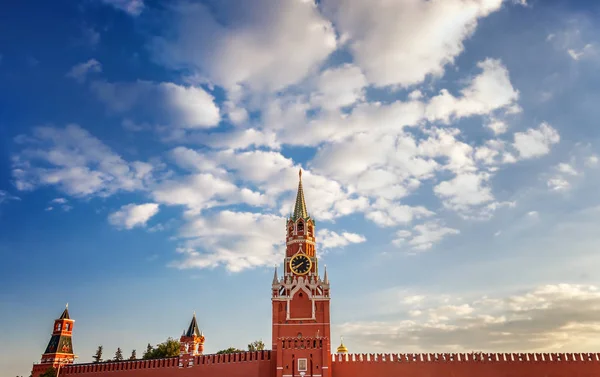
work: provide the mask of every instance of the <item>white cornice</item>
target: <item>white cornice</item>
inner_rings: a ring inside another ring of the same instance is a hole
[[[293,240],[287,241],[286,245],[289,245],[297,243],[305,243],[313,245],[315,245],[317,244],[313,241],[306,239],[297,239]]]

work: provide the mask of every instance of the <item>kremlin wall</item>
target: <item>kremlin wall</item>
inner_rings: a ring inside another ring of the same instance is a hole
[[[130,377],[322,377],[579,377],[600,377],[600,353],[494,353],[350,354],[342,342],[335,353],[331,354],[330,333],[330,284],[326,269],[320,275],[315,236],[315,222],[307,212],[300,171],[300,178],[294,211],[285,224],[286,244],[283,275],[279,276],[276,268],[272,283],[272,350],[204,355],[204,334],[200,331],[195,314],[187,330],[180,338],[180,356],[162,359],[74,364],[75,355],[72,344],[73,323],[67,307],[55,322],[51,338],[40,362],[33,365],[32,377],[38,377],[51,367],[57,368],[59,376],[97,377],[101,376]]]

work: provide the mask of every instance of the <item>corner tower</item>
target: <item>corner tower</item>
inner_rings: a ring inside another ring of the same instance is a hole
[[[330,327],[330,287],[325,268],[323,279],[319,274],[319,262],[316,250],[315,222],[308,213],[302,183],[302,172],[300,169],[298,189],[293,214],[286,220],[286,253],[284,259],[283,277],[278,277],[276,268],[272,284],[272,349],[275,353],[276,377],[313,376],[327,377],[331,376]]]
[[[205,338],[202,331],[200,331],[197,321],[196,317],[196,313],[194,312],[192,320],[187,330],[182,335],[180,339],[180,343],[181,347],[180,351],[180,355],[188,354],[192,356],[202,355],[204,348],[204,344]]]
[[[31,376],[36,377],[43,373],[50,367],[58,368],[60,366],[73,363],[75,358],[72,345],[72,334],[74,322],[70,317],[67,304],[59,318],[55,320],[51,338],[43,355],[39,364],[34,364]]]

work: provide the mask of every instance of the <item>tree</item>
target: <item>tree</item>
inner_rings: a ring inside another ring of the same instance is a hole
[[[98,363],[102,362],[102,357],[103,347],[104,346],[100,345],[97,350],[94,356],[93,355],[94,363]]]
[[[57,370],[53,367],[49,367],[46,371],[39,376],[40,377],[56,377],[57,373]]]
[[[248,351],[261,351],[265,349],[265,346],[262,340],[257,340],[259,341],[255,341],[249,344],[248,345]]]
[[[151,357],[154,350],[150,343],[148,343],[147,348],[144,354],[143,355],[143,359],[150,359],[153,357]]]
[[[236,347],[229,347],[229,348],[222,350],[218,351],[217,354],[227,354],[231,353],[244,352],[243,350],[235,348]]]
[[[122,351],[119,346],[117,350],[115,353],[114,361],[122,361],[123,359]]]
[[[134,349],[132,352],[130,357],[129,360],[136,360],[137,358],[136,354],[136,350]]]
[[[167,341],[157,345],[156,348],[152,348],[148,343],[148,348],[146,352],[143,357],[145,359],[154,359],[163,358],[174,357],[179,355],[181,346],[180,342],[172,338],[168,338]]]

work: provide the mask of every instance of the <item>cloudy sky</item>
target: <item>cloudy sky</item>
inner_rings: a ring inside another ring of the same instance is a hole
[[[600,72],[600,5],[590,1],[526,0],[258,0],[157,1],[143,0],[17,1],[0,11],[0,338],[0,363],[4,372],[26,375],[47,344],[53,322],[68,301],[75,324],[74,347],[82,362],[90,361],[97,346],[103,344],[107,358],[120,346],[126,354],[180,335],[196,310],[209,352],[262,339],[270,345],[270,285],[273,268],[284,254],[284,217],[290,213],[301,167],[309,211],[317,221],[318,251],[332,281],[332,335],[335,346],[341,334],[351,352],[530,351],[597,351],[600,347],[600,236],[597,230],[600,219]]]

